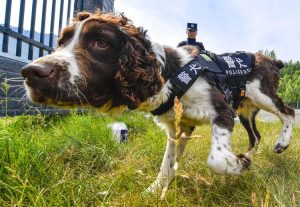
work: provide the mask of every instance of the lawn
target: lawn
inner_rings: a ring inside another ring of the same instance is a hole
[[[262,135],[262,141],[257,151],[252,157],[252,168],[241,176],[220,176],[211,172],[206,164],[210,146],[210,126],[197,127],[195,133],[203,138],[192,139],[189,143],[181,162],[175,180],[171,184],[164,200],[160,200],[160,194],[156,193],[148,195],[143,193],[155,178],[159,170],[163,155],[166,141],[165,133],[157,127],[151,118],[142,113],[129,113],[113,118],[107,116],[90,113],[82,115],[75,114],[62,116],[57,115],[47,116],[38,115],[34,116],[5,117],[0,120],[0,206],[296,206],[300,206],[300,128],[296,126],[293,132],[293,139],[288,150],[281,154],[272,153],[272,148],[280,129],[280,123],[268,123],[259,121],[257,125]],[[126,123],[129,130],[129,143],[115,143],[107,125],[115,121],[121,121]],[[248,144],[248,138],[245,130],[238,122],[235,127],[232,142],[233,150],[237,153],[246,152]]]

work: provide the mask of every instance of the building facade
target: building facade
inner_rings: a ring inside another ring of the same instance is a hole
[[[74,14],[75,14],[80,11],[86,11],[93,12],[99,9],[104,12],[114,12],[114,0],[75,0],[74,5]]]

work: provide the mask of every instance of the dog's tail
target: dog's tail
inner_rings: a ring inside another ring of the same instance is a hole
[[[283,62],[280,60],[273,59],[272,61],[274,65],[278,67],[279,70],[283,68],[285,66]]]

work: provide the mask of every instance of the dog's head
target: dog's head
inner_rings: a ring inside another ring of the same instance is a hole
[[[158,92],[162,88],[163,81],[159,73],[159,66],[152,48],[151,43],[148,39],[145,32],[142,27],[135,27],[125,16],[114,16],[110,14],[103,14],[99,13],[93,14],[82,12],[75,18],[71,24],[62,30],[58,40],[58,48],[51,54],[38,59],[24,67],[21,72],[25,80],[25,84],[29,98],[34,102],[52,105],[69,107],[78,106],[87,106],[113,108],[120,106],[126,106],[131,109],[135,108],[141,103]]]

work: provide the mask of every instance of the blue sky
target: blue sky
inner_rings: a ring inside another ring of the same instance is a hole
[[[153,41],[166,45],[175,47],[181,41],[186,39],[186,35],[185,31],[187,22],[194,22],[198,23],[198,35],[197,40],[202,41],[207,49],[216,53],[230,52],[240,50],[255,52],[261,49],[275,50],[278,58],[286,61],[293,60],[300,60],[300,0],[197,0],[136,0],[115,0],[115,9],[119,12],[124,12],[126,16],[132,20],[136,26],[142,26],[147,29],[150,37]],[[17,26],[20,0],[12,0],[12,14],[11,25]],[[29,29],[30,25],[30,20],[32,0],[26,0],[25,20],[24,25],[25,29]],[[0,24],[4,22],[4,13],[6,0],[0,0],[0,20]],[[50,27],[50,13],[52,0],[48,0],[48,6],[46,33],[49,33]],[[42,0],[37,0],[37,16],[41,17],[41,10]],[[36,25],[36,30],[40,32],[40,24],[41,18],[37,18]],[[59,3],[56,3],[57,11],[56,19],[58,20],[59,7]],[[58,21],[56,21],[55,28],[55,33],[57,33],[58,27]],[[66,17],[64,17],[64,26],[66,22]],[[67,0],[65,0],[65,10],[66,8]]]
[[[286,61],[293,60],[300,60],[300,0],[205,0],[149,0],[145,1],[137,0],[115,0],[115,9],[119,12],[124,12],[127,17],[131,19],[136,26],[142,26],[149,31],[148,33],[152,41],[175,47],[181,41],[186,39],[186,35],[185,31],[187,22],[194,22],[198,23],[198,35],[197,40],[202,41],[207,49],[216,53],[230,52],[239,50],[255,52],[261,49],[275,50],[278,58]]]

